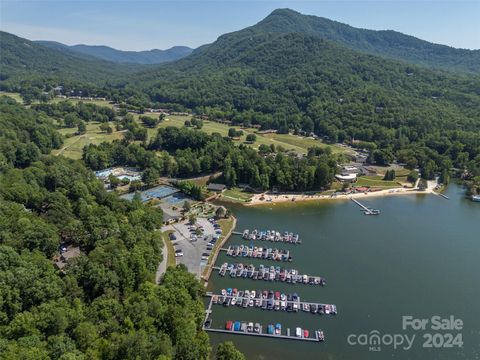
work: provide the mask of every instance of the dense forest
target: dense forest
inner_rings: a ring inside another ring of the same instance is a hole
[[[391,30],[372,30],[357,28],[335,21],[320,17],[304,15],[290,9],[277,9],[256,25],[251,28],[252,32],[260,31],[269,32],[300,32],[333,41],[354,50],[430,67],[463,72],[480,73],[480,50],[459,49],[443,45],[436,44]]]
[[[0,97],[0,359],[13,359],[209,359],[211,351],[207,334],[201,328],[203,313],[203,287],[184,267],[168,268],[160,286],[153,283],[154,274],[162,255],[162,242],[160,232],[156,231],[162,223],[162,210],[144,206],[140,201],[122,201],[116,194],[106,192],[102,184],[81,162],[49,155],[49,150],[61,146],[62,140],[55,130],[54,121],[42,112],[25,108],[8,97]],[[71,246],[80,248],[80,255],[70,260],[60,272],[53,262],[62,246]],[[218,348],[220,354],[236,354],[238,359],[243,358],[229,343]]]

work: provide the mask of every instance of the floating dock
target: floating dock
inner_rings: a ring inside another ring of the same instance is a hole
[[[234,322],[230,320],[231,329],[219,329],[211,328],[211,322],[210,315],[212,312],[213,294],[207,293],[210,298],[209,304],[207,309],[202,328],[205,331],[228,334],[238,335],[255,336],[267,338],[272,338],[288,340],[307,341],[320,342],[324,341],[324,333],[320,330],[313,331],[314,337],[305,336],[304,330],[300,329],[300,336],[291,335],[290,327],[286,329],[286,335],[282,334],[281,326],[278,334],[266,332],[264,332],[264,327],[256,322],[252,328],[253,322],[249,323],[248,328],[246,322],[242,322],[240,327],[236,326],[236,327],[233,326]],[[270,324],[268,327],[275,329],[274,325]],[[234,323],[241,323],[237,321]]]
[[[242,290],[238,291],[229,289],[231,291],[222,290],[222,294],[215,294],[209,293],[206,295],[211,297],[209,307],[210,311],[212,304],[216,304],[226,306],[235,306],[245,308],[250,308],[255,307],[265,310],[269,310],[291,312],[297,312],[301,311],[321,315],[337,315],[337,305],[301,301],[300,297],[295,293],[286,295],[272,290],[260,290],[256,291]]]
[[[362,208],[362,212],[363,211],[365,215],[378,215],[380,214],[380,210],[374,209],[369,208],[362,204],[358,201],[356,200],[352,197],[349,198],[355,203]]]
[[[254,280],[275,281],[284,282],[290,284],[304,284],[326,286],[326,281],[324,277],[301,274],[295,269],[289,269],[271,266],[264,266],[262,263],[258,268],[251,264],[246,264],[238,263],[234,264],[224,263],[219,267],[213,267],[213,269],[219,271],[219,275],[222,277],[228,275],[233,278],[241,278]]]
[[[303,337],[297,337],[293,335],[290,335],[290,330],[291,329],[287,328],[287,335],[279,335],[264,333],[263,330],[263,326],[260,333],[238,331],[222,329],[216,329],[204,327],[203,330],[213,332],[229,334],[240,335],[255,336],[269,338],[274,338],[279,339],[303,341],[320,342],[325,341],[318,337],[318,333],[315,331],[315,337],[310,337],[306,338],[302,336]]]
[[[243,239],[252,241],[253,240],[267,241],[274,242],[280,242],[292,244],[302,244],[298,234],[294,234],[290,232],[286,231],[282,234],[282,233],[275,230],[260,230],[255,229],[251,231],[247,229],[243,231],[242,236]]]
[[[226,249],[224,248],[220,249],[227,252],[227,256],[238,257],[256,258],[261,259],[267,260],[282,261],[292,261],[289,250],[284,250],[273,248],[254,247],[252,246],[241,245],[239,246],[230,246]]]

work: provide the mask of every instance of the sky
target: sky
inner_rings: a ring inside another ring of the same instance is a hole
[[[215,41],[218,36],[255,24],[277,8],[290,8],[305,14],[321,16],[362,28],[381,30],[387,29],[399,31],[432,42],[461,48],[480,49],[480,0],[438,0],[434,1],[412,0],[379,0],[375,1],[347,0],[326,1],[318,0],[301,1],[243,0],[192,1],[182,0],[171,1],[117,0],[56,0],[52,1],[34,0],[0,0],[0,29],[31,40],[54,40],[70,45],[76,44],[105,45],[124,50],[145,50],[155,48],[163,49],[178,45],[194,47]]]

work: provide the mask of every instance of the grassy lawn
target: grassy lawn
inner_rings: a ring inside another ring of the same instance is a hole
[[[382,188],[393,188],[401,186],[397,181],[391,181],[383,180],[383,176],[360,176],[355,183],[354,186],[358,187],[359,186],[379,187]]]
[[[169,235],[174,232],[173,230],[169,230],[162,233],[163,239],[168,252],[167,263],[167,268],[170,266],[176,267],[175,251],[171,241],[170,242]]]
[[[86,124],[87,126],[87,132],[82,135],[75,135],[65,139],[63,147],[61,149],[51,152],[55,155],[59,155],[61,154],[66,157],[74,159],[80,159],[82,155],[83,147],[90,144],[99,144],[105,141],[110,142],[116,139],[121,139],[123,136],[123,132],[115,132],[108,134],[99,130],[100,122],[91,122]],[[78,128],[64,128],[58,130],[63,135],[68,135],[75,134]]]
[[[110,104],[109,101],[103,100],[86,100],[74,99],[60,98],[56,97],[51,100],[50,99],[50,103],[58,103],[62,101],[69,101],[76,104],[80,102],[94,104],[98,106],[113,108],[113,104]]]
[[[307,138],[289,134],[256,134],[257,129],[253,128],[244,128],[237,126],[231,126],[212,121],[208,121],[204,120],[202,129],[200,130],[209,134],[218,133],[222,136],[227,136],[229,128],[233,127],[238,130],[242,130],[244,134],[239,139],[234,142],[238,144],[246,142],[246,136],[249,134],[255,134],[257,138],[255,142],[251,144],[246,144],[255,149],[258,149],[261,144],[269,146],[273,144],[276,146],[281,146],[288,150],[293,150],[299,153],[306,154],[308,149],[315,146],[320,147],[331,147],[334,153],[345,152],[345,149],[339,146],[325,144],[318,140],[311,138]],[[192,117],[186,116],[174,116],[170,115],[156,128],[149,128],[148,133],[149,139],[156,134],[158,128],[166,127],[170,126],[183,127],[185,120],[188,120]],[[145,116],[157,117],[159,114],[146,113]],[[139,116],[134,115],[138,120]]]
[[[241,202],[245,202],[249,200],[250,199],[252,195],[250,193],[246,192],[239,188],[235,187],[234,188],[228,189],[223,192],[222,197],[222,198],[226,198],[230,200]]]
[[[23,100],[19,93],[12,93],[8,92],[0,91],[0,96],[3,95],[7,96],[14,99],[15,100],[20,103],[23,104]]]

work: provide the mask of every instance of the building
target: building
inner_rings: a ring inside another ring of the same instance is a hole
[[[343,182],[355,182],[357,178],[357,175],[353,173],[354,174],[347,174],[343,175],[339,174],[335,175],[335,178],[340,181]]]
[[[66,266],[70,259],[77,257],[81,254],[81,249],[77,246],[70,246],[66,247],[62,247],[60,252],[60,256],[55,259],[55,263],[58,269],[61,270]]]
[[[207,190],[210,191],[221,193],[222,192],[226,189],[226,185],[222,184],[215,183],[211,183],[207,186]]]

